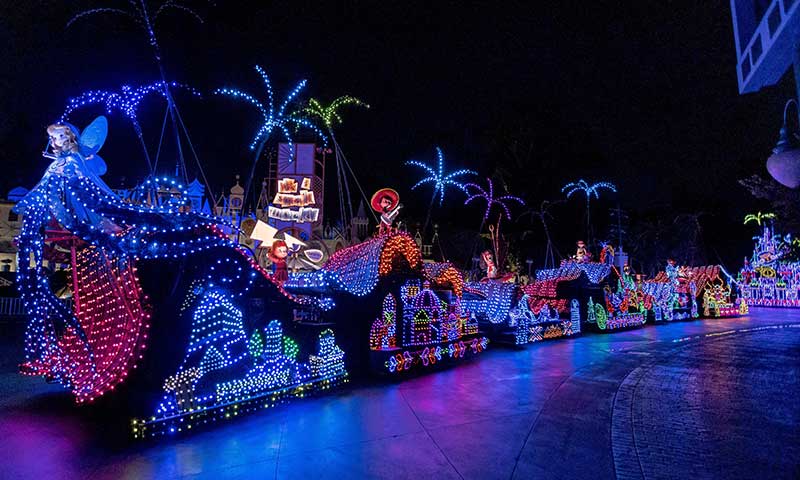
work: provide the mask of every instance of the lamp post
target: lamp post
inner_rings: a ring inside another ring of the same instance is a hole
[[[787,115],[790,104],[794,103],[797,109],[797,103],[794,99],[790,99],[786,103],[784,110],[784,118],[778,141],[771,156],[767,159],[767,169],[772,177],[777,181],[783,185],[790,188],[797,188],[800,184],[800,139],[796,130],[791,128],[788,123]]]

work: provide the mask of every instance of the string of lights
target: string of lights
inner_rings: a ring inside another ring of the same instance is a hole
[[[468,183],[464,185],[466,191],[468,196],[464,203],[466,205],[475,200],[480,199],[486,202],[486,206],[483,218],[484,220],[488,219],[493,206],[497,206],[501,208],[501,216],[503,212],[507,220],[511,220],[511,213],[507,203],[510,201],[515,202],[524,207],[525,203],[521,198],[511,195],[496,196],[494,190],[493,181],[487,177],[488,190],[474,183]],[[474,192],[469,192],[471,188]]]
[[[256,64],[255,69],[263,81],[266,92],[266,106],[254,96],[235,88],[219,88],[214,90],[214,94],[223,95],[242,100],[256,107],[262,115],[262,122],[248,147],[255,151],[257,144],[266,142],[275,130],[280,131],[288,144],[289,151],[293,152],[293,141],[289,126],[308,128],[316,133],[321,140],[326,144],[326,137],[319,129],[306,119],[298,116],[287,114],[286,109],[305,87],[307,80],[300,81],[287,95],[277,109],[275,109],[273,88],[269,77],[263,68]]]
[[[416,160],[409,160],[405,164],[423,169],[428,176],[424,177],[411,187],[413,190],[422,185],[430,183],[434,185],[433,198],[439,195],[439,204],[442,205],[444,200],[446,187],[450,186],[455,187],[463,192],[467,193],[465,184],[458,182],[456,178],[468,175],[478,175],[474,171],[466,169],[462,169],[451,172],[446,172],[444,164],[444,156],[442,151],[438,146],[436,147],[437,157],[436,168]]]

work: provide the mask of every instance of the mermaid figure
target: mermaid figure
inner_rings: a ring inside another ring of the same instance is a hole
[[[59,381],[69,387],[80,401],[92,400],[112,388],[124,378],[140,357],[147,335],[149,314],[146,300],[135,274],[135,262],[139,259],[177,258],[218,246],[234,246],[219,229],[220,219],[196,212],[124,203],[100,178],[106,171],[105,163],[98,154],[107,136],[107,121],[101,115],[82,132],[68,123],[52,124],[47,129],[49,140],[44,156],[52,160],[41,180],[15,207],[16,212],[23,215],[23,225],[18,239],[19,249],[18,281],[22,298],[30,317],[26,333],[26,361],[21,367],[22,372]],[[72,306],[57,297],[51,288],[44,262],[53,250],[71,251]]]

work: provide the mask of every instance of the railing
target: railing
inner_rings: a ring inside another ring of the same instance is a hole
[[[25,308],[21,298],[5,297],[0,297],[0,317],[15,316],[20,316],[25,315]]]
[[[21,298],[15,297],[0,297],[0,318],[7,317],[19,317],[27,315],[24,303]],[[62,300],[69,310],[72,308],[72,298]]]

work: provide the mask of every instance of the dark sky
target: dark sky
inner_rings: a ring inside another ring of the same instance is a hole
[[[426,207],[428,193],[410,194],[416,172],[402,165],[406,159],[432,160],[436,144],[444,149],[450,168],[471,167],[485,176],[509,162],[506,146],[514,138],[533,144],[533,153],[522,160],[529,176],[514,175],[509,185],[532,203],[559,197],[562,184],[580,178],[615,181],[621,193],[607,200],[633,211],[660,206],[685,211],[709,211],[720,225],[738,225],[743,214],[760,206],[735,181],[754,173],[766,174],[765,160],[777,137],[784,101],[792,94],[793,80],[788,73],[779,85],[751,95],[738,95],[729,2],[721,0],[696,2],[550,2],[558,5],[534,6],[533,2],[331,2],[280,1],[192,3],[207,20],[203,25],[180,13],[164,16],[158,30],[168,77],[207,92],[219,86],[235,86],[261,97],[263,90],[252,65],[261,64],[270,74],[279,99],[301,78],[309,79],[306,95],[329,100],[343,94],[353,94],[373,105],[369,111],[348,110],[337,135],[367,190],[394,185],[414,212]],[[0,188],[34,183],[47,163],[39,154],[45,143],[44,127],[59,116],[67,98],[91,89],[110,89],[159,79],[145,36],[124,19],[111,16],[86,18],[65,31],[66,20],[84,8],[128,5],[123,1],[104,2],[4,1],[0,7],[0,40],[3,44],[0,80],[0,131],[6,175]],[[245,104],[207,94],[203,101],[178,97],[197,151],[215,189],[228,188],[237,172],[245,176],[251,156],[246,147],[257,125],[257,113]],[[102,153],[109,164],[109,184],[122,176],[138,179],[147,171],[129,124],[119,116],[111,118],[110,137]],[[148,141],[156,144],[164,107],[155,97],[143,104],[141,119]],[[456,192],[440,215],[477,211],[460,209]],[[73,118],[84,125],[100,110],[88,110]],[[747,239],[752,231],[712,232]]]

